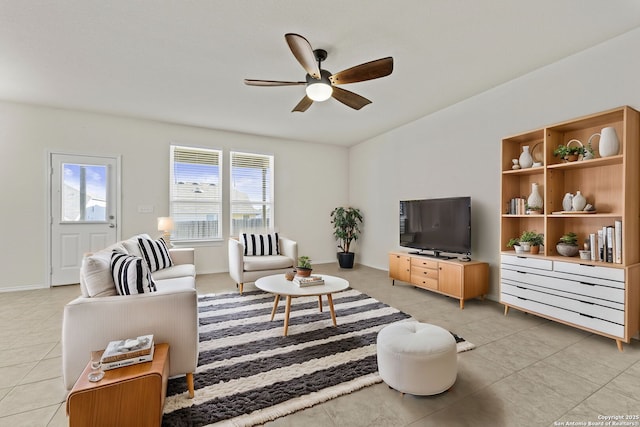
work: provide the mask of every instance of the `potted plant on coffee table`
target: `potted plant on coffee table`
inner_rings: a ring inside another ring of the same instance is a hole
[[[351,207],[337,207],[331,213],[331,222],[334,227],[334,236],[338,241],[338,247],[342,250],[336,254],[341,268],[352,268],[354,264],[354,260],[355,254],[349,250],[352,242],[357,240],[361,232],[359,227],[363,220],[363,217],[359,209]]]
[[[312,267],[311,260],[308,256],[299,256],[298,259],[296,270],[296,274],[301,277],[309,277],[312,271]]]

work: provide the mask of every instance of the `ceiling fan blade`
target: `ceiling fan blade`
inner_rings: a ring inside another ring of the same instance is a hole
[[[244,79],[244,84],[252,86],[282,86],[303,85],[307,83],[305,82],[281,81],[264,80]]]
[[[305,96],[294,108],[291,112],[304,112],[312,105],[313,101],[307,96]]]
[[[349,91],[334,86],[333,89],[332,97],[338,101],[354,109],[359,110],[366,105],[373,102],[361,96]]]
[[[384,58],[361,64],[339,72],[332,75],[329,78],[332,83],[337,85],[342,84],[352,83],[370,80],[387,76],[391,74],[393,70],[393,58],[391,57]]]
[[[320,79],[320,72],[319,65],[316,60],[313,50],[309,42],[303,37],[294,33],[285,33],[285,38],[294,56],[310,76],[316,79]]]

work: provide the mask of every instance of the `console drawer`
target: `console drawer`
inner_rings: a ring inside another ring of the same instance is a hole
[[[544,304],[539,302],[526,299],[505,293],[501,293],[501,302],[534,314],[539,314],[544,317],[548,317],[580,326],[620,338],[624,338],[624,326],[618,324],[595,318],[593,318],[574,312]]]
[[[430,278],[422,275],[412,274],[411,277],[411,283],[419,287],[427,288],[429,289],[438,290],[438,279]]]
[[[543,288],[538,288],[534,287],[528,288],[505,282],[502,282],[502,291],[503,293],[519,297],[575,312],[581,314],[623,325],[625,320],[623,306],[619,309],[604,306],[556,294],[546,293]]]
[[[617,303],[624,304],[625,300],[625,293],[624,289],[616,288],[593,283],[583,282],[550,276],[535,274],[507,269],[501,269],[501,276],[503,280],[510,280],[526,284],[536,285],[541,287],[573,293],[578,300],[582,296],[611,301]],[[620,285],[617,281],[611,284]]]
[[[554,261],[554,270],[556,271],[585,276],[622,282],[625,282],[625,270],[622,268],[614,268],[595,266],[564,262],[558,261]]]
[[[530,258],[521,256],[509,255],[501,254],[501,264],[508,264],[518,266],[528,267],[545,270],[553,270],[553,262],[550,260],[541,259],[537,258]]]
[[[411,265],[412,269],[415,267],[420,268],[437,269],[438,267],[438,261],[428,259],[413,257],[411,259]]]

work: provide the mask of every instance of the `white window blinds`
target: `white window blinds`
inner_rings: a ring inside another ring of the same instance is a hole
[[[231,194],[230,198],[231,218],[231,235],[236,236],[244,232],[266,232],[274,229],[273,216],[274,205],[273,194],[273,166],[274,156],[235,152],[231,152]]]
[[[170,214],[174,222],[174,229],[171,236],[173,241],[204,241],[221,239],[222,231],[222,197],[221,184],[222,152],[218,150],[195,148],[171,145],[170,196]]]

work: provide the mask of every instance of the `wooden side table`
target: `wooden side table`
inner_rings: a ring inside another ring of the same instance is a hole
[[[106,371],[103,379],[95,383],[90,382],[86,376],[92,370],[89,362],[71,391],[67,399],[67,411],[70,427],[88,426],[123,427],[160,426],[166,393],[169,369],[169,344],[156,344],[154,354],[153,361],[138,364]]]

